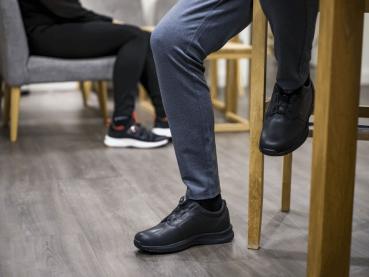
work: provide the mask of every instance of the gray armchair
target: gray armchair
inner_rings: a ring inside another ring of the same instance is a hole
[[[17,0],[0,0],[0,79],[5,83],[4,96],[4,110],[3,119],[5,124],[8,124],[10,118],[10,139],[13,143],[17,140],[19,112],[20,92],[20,86],[35,83],[78,81],[99,81],[99,97],[100,105],[105,121],[107,120],[107,90],[104,81],[111,79],[115,57],[106,57],[90,59],[72,60],[35,56],[31,56],[29,49],[18,2]]]

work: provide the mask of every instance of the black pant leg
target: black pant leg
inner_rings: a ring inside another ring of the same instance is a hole
[[[147,52],[150,44],[144,36],[138,36],[121,47],[118,53],[115,65],[113,78],[115,91],[114,96],[115,108],[113,117],[115,118],[130,117],[134,110],[134,106],[137,93],[137,86],[143,71]]]
[[[277,83],[284,89],[291,90],[298,88],[304,84],[309,75],[309,64],[311,57],[312,44],[314,36],[315,27],[318,10],[318,0],[285,0],[281,1],[269,0],[261,0],[262,7],[271,25],[275,40],[275,52],[278,63]]]
[[[158,81],[155,66],[153,55],[151,48],[149,46],[147,53],[144,68],[140,79],[141,83],[145,88],[148,93],[156,112],[156,115],[160,118],[165,118],[166,115],[163,104]],[[150,41],[151,33],[146,33],[148,41]]]
[[[86,23],[72,23],[49,26],[40,26],[28,35],[31,53],[34,55],[38,55],[62,58],[92,58],[112,55],[116,55],[117,59],[115,64],[113,80],[114,84],[114,93],[115,107],[114,116],[131,116],[134,109],[134,105],[136,97],[137,85],[143,75],[145,75],[147,82],[154,85],[147,86],[150,96],[156,95],[154,98],[160,97],[160,92],[155,94],[150,93],[153,91],[157,92],[159,90],[154,86],[157,82],[155,68],[151,66],[146,67],[147,54],[150,48],[147,33],[134,26],[126,25],[118,25],[107,22],[88,22]],[[153,100],[154,103],[159,101]]]

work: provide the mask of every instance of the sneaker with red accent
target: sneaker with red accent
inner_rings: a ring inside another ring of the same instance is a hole
[[[161,147],[170,143],[167,137],[157,135],[143,127],[140,124],[134,123],[129,126],[111,124],[108,131],[107,135],[105,137],[104,144],[109,147],[140,148],[144,149],[155,148]]]

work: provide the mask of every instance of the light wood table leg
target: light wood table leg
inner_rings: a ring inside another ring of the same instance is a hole
[[[21,94],[20,87],[11,87],[10,90],[10,138],[11,142],[15,142],[17,141],[18,131],[19,115],[20,97]]]
[[[263,194],[264,159],[262,154],[259,150],[259,141],[263,123],[265,103],[266,69],[266,45],[267,39],[266,34],[267,26],[267,22],[260,5],[259,0],[255,0],[253,10],[253,50],[251,72],[251,91],[250,100],[251,104],[250,117],[250,149],[249,172],[249,197],[248,220],[248,247],[251,249],[259,249],[260,243],[262,216]]]
[[[284,212],[290,212],[291,192],[292,170],[292,165],[293,155],[292,153],[283,157],[282,184],[282,194],[281,211]]]
[[[363,22],[364,1],[330,0],[320,0],[320,32],[318,62],[317,90],[315,110],[313,148],[312,184],[311,193],[309,234],[308,251],[308,268],[307,277],[349,276],[353,205],[355,173],[356,147],[356,131],[360,85],[360,75]]]

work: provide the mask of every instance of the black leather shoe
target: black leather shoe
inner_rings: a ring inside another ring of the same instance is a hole
[[[159,224],[147,230],[140,232],[135,236],[134,241],[135,246],[142,251],[154,253],[171,253],[181,251],[195,245],[205,245],[227,243],[233,240],[234,234],[230,223],[229,214],[225,201],[223,200],[222,206],[219,211],[213,212],[204,209],[196,202],[192,200],[186,200],[183,196],[177,207]]]
[[[314,88],[313,83],[309,80],[301,88],[291,93],[286,93],[277,85],[275,85],[271,101],[266,114],[263,128],[260,140],[260,151],[266,155],[273,156],[282,156],[291,153],[302,145],[308,137],[309,131],[309,118],[313,111],[314,97]]]

